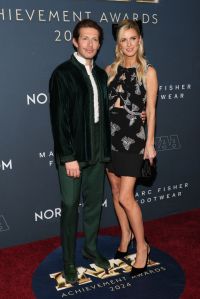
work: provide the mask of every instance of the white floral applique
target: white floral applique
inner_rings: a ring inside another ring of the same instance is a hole
[[[140,95],[141,95],[141,91],[140,87],[142,84],[143,83],[138,81],[135,85],[136,90],[135,88],[135,94]]]
[[[129,126],[132,126],[135,122],[135,121],[137,118],[135,115],[127,114],[126,118],[130,120],[129,122]]]
[[[138,112],[139,111],[139,107],[137,105],[133,104],[132,105],[132,112]]]
[[[131,82],[134,81],[134,80],[136,77],[135,71],[131,76]]]
[[[131,105],[130,96],[132,95],[128,92],[125,100],[124,101],[124,105]]]
[[[145,133],[143,125],[142,127],[141,125],[140,130],[136,135],[137,137],[143,140],[145,140]]]
[[[115,146],[111,144],[111,150],[117,152],[119,151],[115,148]]]
[[[135,140],[129,137],[124,136],[121,140],[124,148],[128,151],[130,147],[131,144],[135,143]]]
[[[145,105],[146,101],[146,93],[145,95],[142,99],[142,100]]]
[[[116,124],[112,122],[110,123],[111,129],[111,136],[114,136],[116,132],[120,130],[120,127]]]
[[[111,92],[107,95],[109,96],[109,100],[111,100],[116,97],[116,94],[112,95],[112,89]]]
[[[135,119],[136,120],[138,115],[139,115],[141,114],[137,111],[139,111],[139,107],[137,105],[133,104],[132,105],[131,109],[129,109],[126,105],[124,108],[128,113],[126,117],[126,118],[130,120],[129,125],[130,126],[131,126],[135,123]]]
[[[117,86],[115,90],[116,90],[116,92],[120,93],[124,93],[124,88],[123,90],[122,84],[121,84]]]
[[[143,155],[144,153],[144,147],[139,153],[139,155]]]
[[[119,78],[119,80],[125,81],[126,79],[126,74],[124,72]]]

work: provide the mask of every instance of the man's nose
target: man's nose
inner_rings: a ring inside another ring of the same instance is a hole
[[[88,41],[88,45],[91,46],[92,46],[93,42],[90,38]]]

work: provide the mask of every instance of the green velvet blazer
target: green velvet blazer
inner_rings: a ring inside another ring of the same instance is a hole
[[[88,75],[84,66],[72,55],[70,59],[57,67],[52,74],[49,87],[50,97],[50,110],[52,129],[54,140],[54,146],[57,163],[62,164],[66,162],[77,160],[79,162],[88,162],[93,161],[93,148],[94,144],[93,137],[94,120],[93,101],[93,89]],[[100,161],[105,162],[110,160],[110,152],[111,148],[109,114],[107,88],[107,76],[104,70],[103,70],[94,64],[92,72],[98,89],[99,103],[100,140]]]

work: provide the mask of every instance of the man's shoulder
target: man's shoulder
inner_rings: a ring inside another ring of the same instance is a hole
[[[105,77],[106,81],[107,79],[107,75],[104,69],[103,69],[97,65],[95,65],[95,70],[98,75],[101,76]]]
[[[53,73],[56,74],[60,74],[70,72],[70,70],[73,66],[73,64],[71,60],[71,59],[68,60],[60,64],[54,69]]]
[[[99,72],[103,74],[105,73],[105,70],[101,68],[101,67],[96,64],[95,65],[95,69]]]

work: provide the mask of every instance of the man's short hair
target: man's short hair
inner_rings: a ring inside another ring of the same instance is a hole
[[[100,45],[102,45],[103,39],[103,29],[97,24],[98,23],[90,19],[84,19],[77,23],[73,31],[73,38],[77,41],[79,37],[80,33],[80,29],[83,28],[92,28],[96,29],[99,33],[99,41]]]

